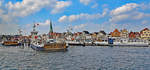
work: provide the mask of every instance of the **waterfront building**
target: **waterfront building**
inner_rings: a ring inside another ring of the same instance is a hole
[[[82,34],[82,38],[85,40],[91,38],[90,33],[87,31],[83,31]]]
[[[97,38],[98,32],[95,32],[91,34],[92,38],[92,40],[95,40],[93,41],[97,40]]]
[[[103,31],[99,31],[98,33],[98,37],[105,37],[106,36],[106,32],[102,30]]]
[[[114,31],[110,33],[112,37],[120,37],[120,33],[121,34],[118,29],[115,29]]]
[[[107,39],[106,32],[102,30],[100,31],[99,31],[97,35],[98,41],[106,41]]]
[[[129,38],[131,39],[135,39],[136,38],[135,33],[131,31],[129,34]]]
[[[85,35],[90,34],[88,33],[90,32],[86,31],[81,32]]]
[[[135,36],[135,38],[140,39],[140,32],[134,32]]]
[[[141,38],[145,40],[150,40],[150,30],[147,28],[146,28],[142,30],[141,29],[140,34]]]
[[[128,38],[129,37],[129,33],[126,29],[122,29],[124,30],[121,30],[121,32],[120,36],[123,38]]]

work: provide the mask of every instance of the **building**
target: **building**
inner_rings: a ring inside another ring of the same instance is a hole
[[[98,32],[95,32],[91,34],[92,38],[92,40],[97,40],[97,38]]]
[[[131,39],[135,39],[136,38],[135,33],[131,31],[129,34],[129,38]]]
[[[150,30],[147,28],[144,29],[140,31],[140,35],[142,39],[149,40],[150,38]]]
[[[120,36],[123,38],[128,38],[129,37],[129,33],[126,29],[122,29],[124,30],[121,30],[121,32]]]
[[[135,36],[135,38],[140,39],[140,32],[134,32]]]
[[[111,36],[114,37],[120,37],[121,31],[120,33],[118,29],[115,29],[112,33],[111,31]]]
[[[88,33],[90,32],[86,31],[81,32],[85,35],[90,34]]]
[[[98,41],[103,41],[107,40],[106,33],[106,32],[102,30],[103,31],[99,31],[97,35],[98,40],[97,38]]]

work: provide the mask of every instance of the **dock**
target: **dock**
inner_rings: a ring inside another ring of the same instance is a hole
[[[89,42],[91,43],[83,42],[68,42],[66,43],[70,46],[111,46],[116,47],[114,46],[125,47],[150,47],[150,45],[147,43],[119,43],[109,44],[106,42]]]

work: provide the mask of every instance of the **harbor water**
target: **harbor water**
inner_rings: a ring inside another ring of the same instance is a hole
[[[110,47],[92,46],[87,46],[85,47],[77,46],[72,47],[74,46],[68,48],[68,51],[54,52],[39,52],[35,51],[28,47],[18,47],[20,46],[12,47],[7,47],[1,46],[0,49],[0,70],[149,70],[150,68],[150,48],[148,47]]]

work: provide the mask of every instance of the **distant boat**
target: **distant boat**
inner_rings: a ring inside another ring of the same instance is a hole
[[[5,41],[1,43],[3,44],[1,45],[8,46],[18,46],[22,44],[16,41]]]
[[[34,50],[39,51],[56,51],[63,50],[67,50],[68,47],[67,47],[66,43],[59,43],[55,41],[53,40],[55,39],[51,39],[45,43],[37,42],[31,44],[31,48]]]

